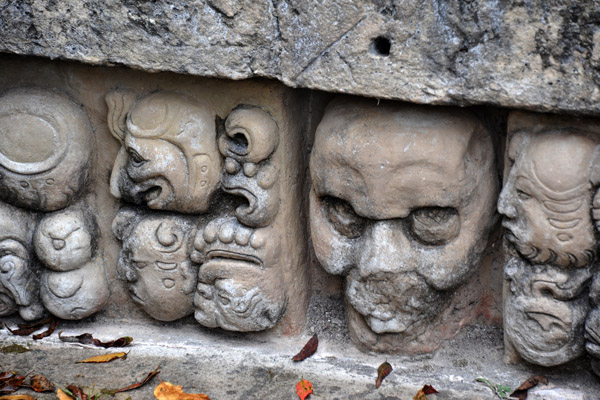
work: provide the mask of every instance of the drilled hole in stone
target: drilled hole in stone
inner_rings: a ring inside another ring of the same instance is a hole
[[[371,53],[380,56],[385,57],[389,56],[391,48],[391,43],[389,39],[383,36],[379,36],[374,39],[371,44]]]

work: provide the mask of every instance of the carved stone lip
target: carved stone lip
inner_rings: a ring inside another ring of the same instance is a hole
[[[257,206],[258,199],[255,195],[248,190],[244,188],[240,187],[229,187],[225,184],[223,184],[223,187],[226,192],[234,195],[238,195],[246,198],[248,202],[248,206],[242,206],[238,207],[239,211],[245,214],[250,214],[254,212]]]
[[[215,249],[216,250],[211,250],[206,253],[206,263],[210,260],[235,260],[249,262],[263,268],[263,263],[261,259],[255,256],[248,254],[240,253],[227,250]]]
[[[129,284],[129,288],[130,296],[134,302],[135,302],[141,305],[145,305],[145,303],[139,296],[138,298],[137,292],[134,286],[130,285]]]

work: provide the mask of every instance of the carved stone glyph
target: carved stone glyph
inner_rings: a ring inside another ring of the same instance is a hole
[[[209,207],[212,194],[218,186],[222,163],[218,150],[216,140],[215,113],[208,106],[181,94],[162,91],[148,95],[137,101],[131,91],[117,90],[107,94],[106,99],[109,108],[108,119],[109,128],[114,137],[121,143],[121,148],[114,165],[111,178],[111,193],[116,197],[135,204],[146,204],[150,209],[176,211],[186,213],[196,213],[205,212]]]
[[[153,318],[164,321],[171,321],[181,318],[194,312],[193,295],[196,286],[198,266],[189,259],[196,228],[192,218],[187,216],[142,212],[126,209],[122,209],[113,222],[113,231],[116,237],[124,243],[119,258],[117,269],[119,276],[127,282],[131,297],[137,303]]]
[[[0,96],[0,199],[6,202],[1,204],[3,212],[0,218],[1,229],[6,235],[1,244],[2,260],[2,302],[9,305],[1,313],[5,315],[18,308],[22,317],[29,320],[38,318],[44,313],[43,304],[50,313],[65,319],[80,319],[100,310],[107,301],[109,294],[103,262],[96,245],[100,233],[90,212],[82,212],[78,207],[86,208],[85,201],[80,199],[88,188],[90,172],[95,145],[90,122],[83,109],[65,96],[49,90],[36,88],[12,89]]]
[[[466,111],[386,103],[378,104],[377,100],[361,100],[338,98],[329,104],[318,127],[310,162],[313,185],[310,194],[310,219],[313,244],[318,259],[328,273],[345,276],[346,298],[352,338],[363,348],[379,351],[417,353],[431,348],[431,338],[454,290],[467,280],[477,267],[493,218],[497,187],[493,148],[490,136],[474,116]]]
[[[521,358],[533,363],[546,366],[558,365],[574,359],[584,352],[584,322],[589,309],[587,294],[590,279],[596,268],[596,257],[597,189],[600,182],[600,136],[597,128],[590,129],[584,122],[571,119],[514,112],[509,116],[507,158],[504,185],[498,201],[498,211],[502,214],[508,253],[504,271],[505,280],[504,297],[505,362],[513,362]]]

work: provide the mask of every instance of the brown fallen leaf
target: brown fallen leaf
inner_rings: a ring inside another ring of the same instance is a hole
[[[525,381],[516,389],[511,393],[509,397],[518,399],[519,400],[523,400],[527,399],[528,394],[528,390],[536,386],[540,383],[544,384],[548,384],[548,378],[542,375],[537,375],[539,376],[534,376],[529,378]]]
[[[378,368],[378,375],[376,381],[376,388],[380,387],[383,380],[383,379],[391,373],[393,369],[391,365],[386,360],[385,362],[381,364]]]
[[[49,336],[53,333],[58,325],[58,320],[54,319],[53,318],[50,322],[48,329],[38,334],[33,335],[33,339],[35,340],[39,340]]]
[[[89,400],[87,394],[79,387],[75,385],[71,384],[66,389],[67,393],[71,394],[74,399],[77,400]]]
[[[30,383],[27,387],[37,392],[45,392],[54,391],[55,387],[53,383],[48,379],[42,375],[38,374],[31,377],[30,379]]]
[[[74,336],[62,336],[62,330],[59,334],[59,339],[64,342],[78,343],[85,344],[92,344],[96,346],[105,348],[118,347],[125,347],[129,345],[133,340],[133,338],[129,336],[122,337],[108,342],[103,342],[97,339],[93,338],[92,334],[86,333],[80,335]]]
[[[57,389],[57,396],[58,400],[74,400],[74,397],[70,396],[60,389]]]
[[[305,345],[298,354],[293,357],[293,361],[297,362],[302,361],[311,356],[317,351],[318,345],[318,338],[316,332],[309,341]]]
[[[12,378],[18,376],[18,373],[13,371],[2,371],[4,372],[0,372],[0,383],[2,383],[2,382]]]
[[[309,395],[313,393],[313,386],[311,382],[307,380],[301,379],[296,385],[296,392],[300,399],[301,400],[305,400]]]
[[[417,393],[413,398],[413,400],[427,400],[427,395],[432,394],[439,393],[438,391],[434,389],[431,385],[424,385]]]
[[[123,352],[119,352],[117,353],[113,353],[96,356],[85,359],[81,361],[76,362],[79,363],[105,363],[110,362],[116,359],[121,359],[125,360],[127,357],[127,353]]]
[[[136,389],[144,385],[149,381],[155,376],[160,373],[160,364],[155,370],[151,372],[141,381],[125,387],[118,389],[110,390],[112,389],[103,389],[101,393],[113,396],[117,393],[131,390]]]
[[[0,396],[0,400],[36,400],[35,398],[29,395],[21,394],[17,394],[19,395],[12,395]]]
[[[156,387],[154,391],[154,395],[157,400],[211,400],[208,396],[204,394],[190,394],[183,392],[182,386],[163,381]]]
[[[21,387],[26,377],[24,376],[15,375],[0,382],[0,395],[4,395],[13,393]]]

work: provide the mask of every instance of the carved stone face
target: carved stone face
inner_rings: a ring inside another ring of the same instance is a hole
[[[591,211],[592,203],[592,189],[590,175],[596,143],[587,137],[573,133],[546,132],[537,134],[517,133],[511,138],[508,149],[508,156],[511,166],[498,202],[498,211],[504,216],[502,224],[505,229],[505,237],[523,259],[512,257],[505,266],[505,277],[508,287],[505,294],[505,337],[520,356],[530,362],[547,366],[562,364],[581,355],[584,348],[583,330],[585,317],[589,307],[587,298],[581,295],[590,279],[596,251],[596,243]]]
[[[49,215],[40,222],[34,237],[34,242],[36,253],[39,259],[49,268],[56,271],[67,271],[75,269],[81,266],[92,258],[92,238],[91,233],[86,225],[83,213],[76,211],[67,211]]]
[[[498,201],[498,210],[504,217],[502,224],[506,231],[506,237],[523,257],[534,263],[547,264],[563,267],[581,267],[589,264],[594,257],[596,244],[591,216],[591,185],[589,181],[590,165],[595,145],[594,141],[582,136],[555,133],[534,136],[525,134],[518,134],[511,140],[508,151],[508,156],[512,165]]]
[[[124,131],[115,135],[122,141],[122,148],[115,162],[111,178],[111,193],[116,197],[138,204],[144,204],[153,209],[170,210],[188,213],[204,212],[209,206],[211,195],[217,189],[221,168],[221,161],[216,142],[215,116],[203,107],[195,104],[192,100],[173,93],[158,92],[141,99],[126,115]]]
[[[492,219],[496,185],[493,148],[490,138],[472,115],[462,111],[377,104],[373,101],[341,100],[331,103],[317,130],[310,166],[313,185],[310,196],[311,232],[316,255],[328,273],[346,275],[346,297],[352,312],[359,320],[351,320],[351,328],[358,339],[365,336],[359,331],[367,329],[376,334],[395,334],[399,342],[407,342],[420,335],[441,312],[451,290],[465,281],[477,265]],[[372,343],[366,343],[377,350],[390,350]]]
[[[235,331],[259,331],[273,327],[280,319],[285,311],[286,301],[285,292],[281,285],[280,273],[277,268],[280,255],[280,246],[278,236],[269,228],[254,230],[240,225],[234,218],[212,220],[197,237],[195,243],[196,250],[204,262],[199,269],[199,280],[194,300],[196,308],[195,317],[198,322],[207,327],[218,327]]]
[[[84,188],[88,175],[90,157],[94,148],[89,120],[81,108],[66,98],[51,91],[30,88],[12,90],[0,97],[0,199],[16,206],[41,211],[53,211],[69,206]]]
[[[191,243],[192,224],[181,218],[170,216],[150,216],[141,220],[123,240],[123,246],[117,267],[120,276],[129,283],[130,294],[133,300],[142,306],[149,315],[156,319],[164,321],[171,321],[193,313],[193,293],[196,282],[197,269],[189,259]]]

